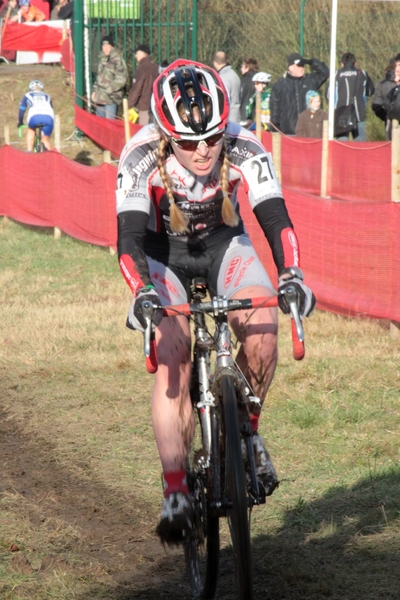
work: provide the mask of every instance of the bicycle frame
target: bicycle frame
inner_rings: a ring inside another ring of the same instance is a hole
[[[234,361],[231,350],[231,333],[228,321],[228,312],[234,310],[255,309],[265,307],[274,307],[278,305],[277,296],[248,299],[227,299],[221,296],[216,296],[209,302],[203,301],[206,296],[206,282],[197,283],[194,281],[192,292],[192,302],[184,305],[163,307],[163,316],[175,316],[180,315],[193,316],[195,341],[193,355],[197,371],[196,376],[200,397],[196,404],[201,425],[203,448],[202,466],[205,470],[209,465],[216,439],[213,410],[217,408],[220,394],[219,385],[221,377],[226,374],[233,378],[237,394],[241,418],[241,430],[246,442],[251,480],[251,505],[265,503],[265,495],[259,493],[251,436],[252,432],[248,416],[251,402],[261,402],[253,396],[250,388]],[[288,288],[284,293],[292,315],[292,338],[294,359],[301,360],[304,356],[304,331],[298,311],[296,292],[294,288]],[[143,304],[143,310],[147,325],[144,338],[144,350],[147,370],[154,373],[157,369],[157,360],[154,333],[151,318],[154,307],[150,301]],[[216,508],[220,508],[224,505],[220,495],[220,482],[216,480],[217,475],[214,471],[214,480],[213,484]],[[208,331],[205,321],[205,314],[211,314],[215,322],[215,331],[212,337]],[[215,370],[210,367],[211,361],[210,354],[213,349],[216,353]],[[214,452],[212,460],[219,460]]]
[[[35,128],[34,133],[35,131],[33,147],[33,152],[35,153],[39,153],[43,152],[45,148],[43,143],[42,140],[42,128],[45,126],[42,124],[38,124]],[[18,133],[19,137],[22,137],[22,130],[24,129],[28,129],[28,125],[21,125],[18,129]]]
[[[265,503],[268,491],[257,477],[255,453],[250,413],[261,406],[232,355],[232,343],[228,317],[229,311],[278,306],[278,296],[252,299],[227,299],[221,296],[214,297],[210,302],[205,301],[207,289],[205,280],[194,280],[191,289],[191,303],[163,308],[164,316],[190,315],[194,323],[194,341],[190,392],[193,408],[197,411],[201,433],[201,444],[194,447],[188,466],[188,480],[194,508],[193,526],[184,543],[186,565],[193,594],[204,598],[214,598],[218,575],[219,553],[219,517],[227,517],[234,551],[239,596],[240,600],[253,600],[253,590],[249,511],[256,505]],[[292,337],[294,357],[299,360],[304,356],[304,334],[297,307],[295,287],[291,286],[283,292],[292,314]],[[147,325],[144,336],[147,371],[154,372],[158,369],[154,327],[152,323],[152,314],[156,307],[150,300],[141,305]],[[212,334],[206,324],[206,313],[213,317],[215,329]],[[211,352],[215,353],[215,360],[211,360]]]

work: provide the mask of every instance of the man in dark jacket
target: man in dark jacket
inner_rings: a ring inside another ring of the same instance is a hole
[[[363,70],[356,67],[356,58],[354,54],[347,52],[341,57],[341,68],[336,72],[334,97],[335,107],[335,111],[341,107],[345,106],[354,105],[356,120],[356,127],[351,132],[353,137],[353,141],[366,141],[366,98],[374,93],[374,85],[368,74]],[[350,131],[347,134],[339,135],[336,139],[343,141],[348,141]],[[328,94],[329,99],[329,89]]]
[[[277,130],[287,135],[294,135],[299,114],[306,109],[306,93],[310,90],[318,90],[329,76],[329,68],[322,62],[315,58],[310,59],[306,59],[297,53],[292,53],[287,57],[288,67],[287,72],[273,85],[270,100],[270,110],[271,114],[270,127],[272,131]],[[305,73],[305,65],[310,65],[312,73]]]
[[[385,79],[379,82],[376,87],[372,100],[372,110],[385,124],[386,139],[391,141],[391,136],[392,122],[387,113],[387,102],[388,94],[398,86],[400,85],[400,52],[389,60],[389,64],[385,71]]]
[[[254,94],[254,89],[253,76],[260,70],[256,59],[249,57],[243,59],[241,67],[242,79],[241,77],[240,98],[240,116],[241,122],[246,122],[246,108],[247,104],[250,99]]]
[[[139,114],[138,125],[145,125],[149,123],[150,98],[151,98],[153,84],[159,73],[159,67],[157,63],[151,61],[150,54],[150,49],[148,45],[144,44],[140,44],[135,51],[135,58],[138,63],[131,88],[129,92],[128,101],[128,107],[136,109]]]

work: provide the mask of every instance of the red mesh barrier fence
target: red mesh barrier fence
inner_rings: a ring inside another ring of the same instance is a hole
[[[288,165],[315,161],[313,154],[319,144],[300,145],[289,138],[283,138],[282,162],[285,199],[301,245],[301,264],[307,276],[307,281],[316,293],[319,308],[346,315],[363,314],[373,317],[400,321],[400,294],[398,286],[400,267],[400,204],[388,202],[390,183],[390,144],[367,145],[363,152],[336,142],[329,144],[333,154],[332,163],[346,166],[352,160],[354,169],[349,169],[337,185],[338,194],[348,194],[350,199],[326,199],[290,188],[284,180],[297,181],[301,170],[290,172]],[[70,161],[55,151],[33,156],[6,146],[0,149],[0,213],[27,224],[55,227],[74,237],[90,243],[112,246],[116,243],[115,190],[116,170],[114,166],[89,167]],[[78,120],[77,125],[101,146],[110,149],[117,157],[124,144],[124,125],[122,121],[101,119],[77,109]],[[276,272],[268,245],[249,206],[242,188],[239,197],[243,217],[258,253],[276,282]],[[359,187],[350,180],[362,155],[363,167],[358,167]],[[317,187],[316,178],[311,173],[307,185]],[[271,149],[271,134],[265,134],[267,148]],[[375,181],[371,178],[371,170],[377,174],[377,163],[381,165]],[[295,154],[295,148],[301,148],[301,162]],[[357,193],[365,195],[365,201],[356,201]],[[372,186],[377,195],[374,201],[368,186]],[[131,125],[131,134],[139,127]],[[298,185],[306,183],[303,178]]]
[[[395,203],[385,205],[368,203],[344,202],[340,200],[330,200],[284,189],[285,200],[298,237],[301,249],[301,265],[305,272],[307,281],[316,295],[319,308],[344,315],[364,314],[372,317],[400,321],[400,290],[398,273],[400,268],[400,205]],[[240,194],[241,213],[258,254],[272,277],[272,281],[276,283],[276,269],[273,263],[270,249],[250,208],[242,188]]]
[[[119,156],[125,144],[125,136],[124,121],[120,119],[108,119],[88,113],[81,108],[75,105],[75,125],[96,143],[103,148],[108,149],[115,156]],[[130,123],[130,132],[132,137],[138,131],[139,126]]]
[[[3,29],[1,44],[4,50],[34,51],[40,54],[44,52],[60,52],[60,48],[62,43],[62,30],[57,29],[46,25],[42,25],[35,27],[18,23],[8,23]]]
[[[350,200],[358,200],[364,202],[391,202],[391,142],[343,142],[334,141],[329,143],[330,179],[328,183],[328,195],[334,198],[340,198]]]
[[[281,169],[283,186],[309,193],[319,195],[321,188],[321,162],[322,140],[318,139],[308,139],[282,136],[281,149]]]
[[[72,237],[95,245],[116,246],[115,189],[116,167],[106,164],[96,167],[84,166],[68,159],[55,151],[31,155],[4,145],[0,150],[0,213],[23,223],[38,226],[57,227]]]

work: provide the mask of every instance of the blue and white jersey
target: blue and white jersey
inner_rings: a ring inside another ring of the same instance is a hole
[[[27,121],[29,121],[34,116],[38,115],[42,116],[47,115],[54,119],[54,112],[51,101],[50,96],[43,92],[35,91],[33,92],[29,92],[24,95],[19,106],[19,119],[21,123],[26,110],[28,110]]]

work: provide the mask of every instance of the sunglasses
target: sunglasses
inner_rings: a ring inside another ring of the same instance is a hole
[[[224,133],[225,132],[220,132],[216,134],[205,139],[199,141],[195,140],[184,140],[171,138],[172,142],[178,147],[183,150],[190,151],[194,151],[198,148],[200,144],[205,143],[207,147],[213,147],[221,143]]]

